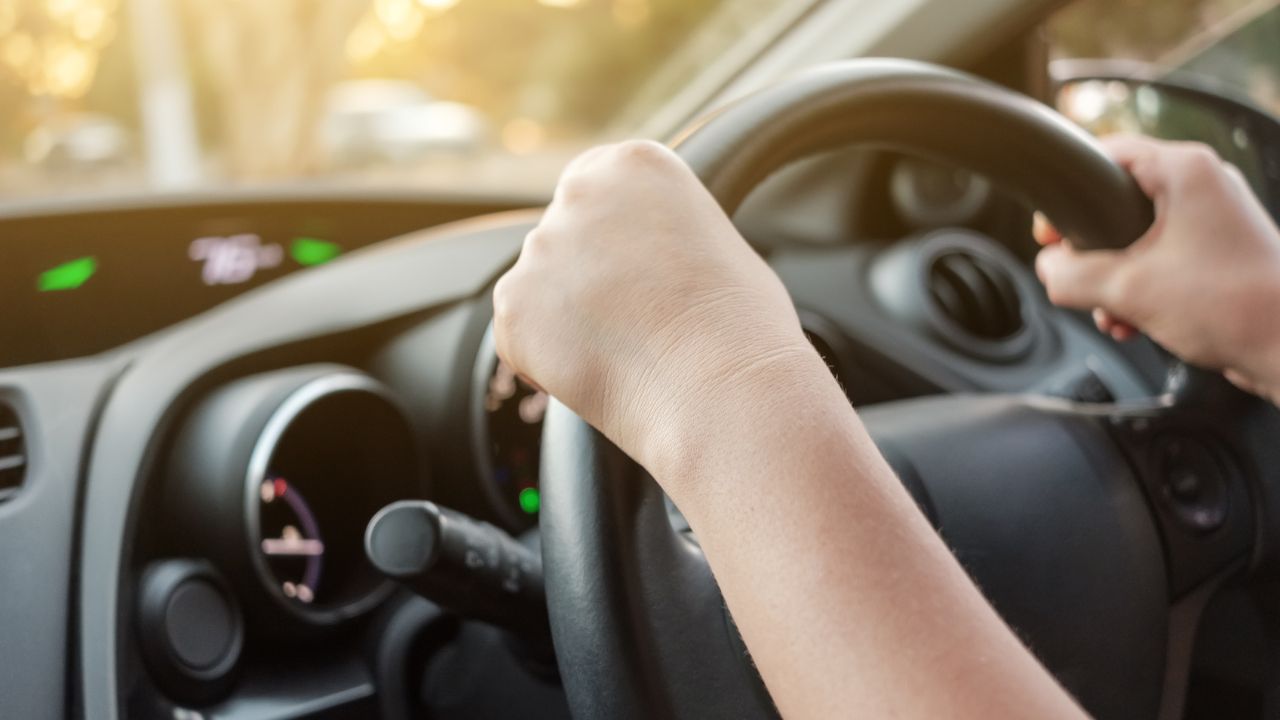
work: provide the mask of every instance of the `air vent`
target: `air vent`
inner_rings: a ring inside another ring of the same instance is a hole
[[[25,477],[27,465],[23,431],[16,412],[11,405],[0,402],[0,502],[17,493]]]
[[[928,292],[941,314],[970,336],[987,341],[1002,341],[1017,335],[1024,327],[1021,304],[1016,286],[1006,270],[998,264],[961,249],[939,255],[928,268]]]

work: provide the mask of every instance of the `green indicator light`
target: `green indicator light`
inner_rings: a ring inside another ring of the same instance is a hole
[[[521,490],[518,497],[518,501],[521,509],[527,514],[532,515],[537,514],[540,508],[540,493],[538,489],[530,487]]]
[[[93,276],[97,269],[97,259],[91,256],[87,256],[63,264],[41,273],[38,279],[38,289],[42,292],[73,290],[79,288]]]
[[[304,266],[312,266],[324,264],[338,257],[342,253],[339,244],[311,237],[298,237],[293,240],[290,246],[290,253],[295,261]]]

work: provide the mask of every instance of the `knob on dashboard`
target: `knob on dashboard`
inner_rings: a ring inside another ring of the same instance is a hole
[[[138,634],[143,656],[153,675],[172,697],[186,701],[200,703],[215,699],[229,688],[239,661],[244,638],[244,625],[238,602],[219,572],[208,561],[176,559],[153,562],[144,570],[139,588],[137,610]]]

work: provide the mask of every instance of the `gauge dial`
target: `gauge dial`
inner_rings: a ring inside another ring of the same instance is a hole
[[[973,223],[987,205],[992,193],[992,187],[986,178],[967,171],[912,157],[904,157],[895,164],[889,182],[890,196],[896,212],[912,229],[925,230]]]
[[[271,477],[261,482],[259,494],[262,505],[260,514],[264,537],[259,545],[284,595],[305,604],[313,603],[322,579],[324,555],[324,545],[317,520],[302,494],[282,477]]]
[[[493,466],[493,481],[504,498],[524,515],[531,518],[537,515],[540,507],[539,469],[542,425],[549,400],[548,394],[533,387],[521,380],[506,362],[499,360],[488,384],[485,399],[485,404],[490,434],[490,455]]]
[[[520,379],[512,368],[497,357],[490,328],[482,343],[476,368],[474,398],[476,405],[475,450],[484,488],[499,517],[512,529],[524,529],[536,523],[541,504],[539,473],[541,457],[542,424],[550,399],[548,395]]]
[[[271,595],[298,615],[319,623],[334,622],[366,608],[385,593],[386,584],[367,562],[363,550],[363,530],[369,518],[386,503],[414,495],[411,471],[415,464],[413,442],[401,413],[372,379],[353,373],[335,373],[304,384],[282,403],[264,429],[249,465],[246,505],[255,567]]]
[[[381,383],[357,371],[336,365],[312,365],[247,376],[216,389],[194,407],[174,442],[164,497],[169,535],[177,551],[211,561],[226,574],[245,603],[247,611],[281,632],[310,632],[315,626],[333,626],[368,611],[394,589],[367,561],[362,541],[369,518],[391,501],[424,497],[423,471],[412,426]]]

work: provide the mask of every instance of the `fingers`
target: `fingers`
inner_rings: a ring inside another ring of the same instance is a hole
[[[1262,396],[1263,394],[1259,385],[1243,374],[1233,369],[1225,369],[1224,374],[1225,378],[1234,385],[1244,391],[1252,394]]]
[[[1117,318],[1109,312],[1101,308],[1095,308],[1092,313],[1095,324],[1101,332],[1110,336],[1117,341],[1127,341],[1138,334],[1136,328]]]
[[[1045,247],[1037,257],[1036,270],[1049,295],[1050,300],[1057,305],[1079,309],[1092,309],[1093,320],[1100,331],[1121,342],[1129,340],[1138,334],[1136,329],[1105,308],[1117,301],[1117,288],[1121,271],[1119,254],[1114,251],[1098,251],[1080,252],[1061,242],[1053,242]]]
[[[1110,250],[1076,251],[1069,244],[1058,242],[1041,249],[1036,261],[1036,272],[1048,292],[1050,300],[1057,305],[1085,310],[1096,308],[1112,308],[1121,271],[1119,252]]]
[[[1096,253],[1083,255],[1062,242],[1064,238],[1041,213],[1034,216],[1033,233],[1038,243],[1045,247],[1037,261],[1037,273],[1048,289],[1051,300],[1057,304],[1084,309],[1093,306],[1092,315],[1097,328],[1117,341],[1127,341],[1138,334],[1135,328],[1096,304],[1090,297],[1102,297],[1108,292],[1105,286],[1114,285],[1114,279],[1109,276],[1115,272],[1093,264],[1091,259]],[[1101,262],[1114,265],[1116,257],[1105,257]]]
[[[1101,144],[1110,156],[1134,178],[1143,192],[1154,200],[1162,196],[1168,191],[1170,174],[1161,159],[1167,155],[1172,143],[1135,135],[1112,135],[1100,139]]]
[[[1145,136],[1128,134],[1117,134],[1099,138],[1100,143],[1109,156],[1134,177],[1142,191],[1152,199],[1156,199],[1167,192],[1171,173],[1160,158],[1168,156],[1170,150],[1183,144],[1157,140]],[[1033,234],[1039,244],[1047,246],[1061,241],[1063,237],[1042,214],[1036,213],[1033,224]]]
[[[1043,246],[1047,246],[1062,241],[1063,237],[1042,213],[1036,212],[1033,217],[1033,225],[1032,232],[1037,243]]]
[[[1119,133],[1098,138],[1099,142],[1110,156],[1119,164],[1126,168],[1134,162],[1145,157],[1158,153],[1172,143],[1136,134]]]
[[[495,347],[498,357],[518,372],[520,367],[513,352],[515,344],[513,340],[517,327],[516,316],[518,285],[521,281],[522,271],[517,265],[502,275],[494,286],[493,295],[494,315],[493,328]]]
[[[1115,135],[1102,138],[1101,142],[1106,151],[1133,176],[1142,190],[1155,201],[1158,209],[1165,197],[1197,193],[1209,188],[1224,184],[1248,187],[1238,169],[1223,160],[1214,149],[1204,143],[1180,141],[1163,141],[1135,135]]]

